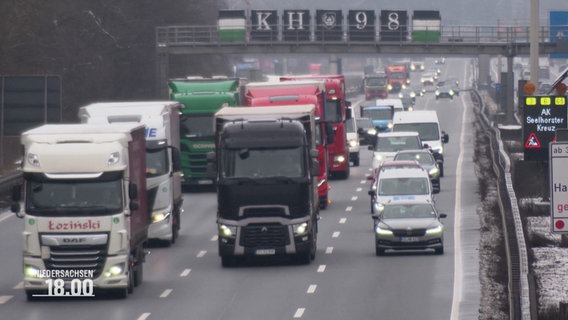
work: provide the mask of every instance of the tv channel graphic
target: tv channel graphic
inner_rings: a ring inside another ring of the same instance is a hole
[[[66,297],[70,297],[74,298],[79,297],[94,297],[94,287],[93,282],[94,272],[93,270],[73,269],[67,269],[65,270],[38,270],[36,277],[41,279],[45,279],[45,284],[47,287],[47,292],[44,294],[34,294],[33,297],[51,297],[55,298]]]

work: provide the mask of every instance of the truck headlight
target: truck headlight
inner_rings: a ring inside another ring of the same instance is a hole
[[[124,263],[119,263],[112,266],[104,273],[105,277],[117,276],[123,274],[126,268]]]
[[[229,238],[235,238],[236,236],[237,230],[237,226],[233,226],[220,224],[219,227],[219,233],[222,237]]]
[[[433,167],[433,168],[429,170],[429,175],[433,177],[434,177],[440,174],[440,172],[438,168],[437,167]]]
[[[355,147],[359,145],[359,142],[357,140],[353,139],[351,140],[349,140],[349,146],[351,147]]]
[[[433,228],[428,229],[426,230],[426,234],[430,235],[441,234],[443,231],[443,227],[439,225]]]
[[[393,127],[393,123],[388,122],[390,123],[387,124],[387,128],[392,129]]]
[[[337,155],[335,156],[334,157],[334,161],[340,163],[346,162],[344,161],[346,160],[344,155]]]
[[[40,270],[40,269],[34,266],[30,265],[25,265],[24,268],[24,276],[26,277],[39,278]]]
[[[307,234],[308,228],[308,223],[306,222],[302,222],[304,223],[294,224],[293,227],[293,231],[295,236],[301,236]]]
[[[376,202],[374,204],[374,209],[376,213],[379,213],[383,211],[384,209],[384,204]]]
[[[375,231],[377,235],[382,236],[388,236],[393,235],[393,232],[391,230],[384,228],[382,228],[380,224],[377,224],[375,227]]]
[[[169,217],[170,216],[170,212],[154,212],[152,216],[152,223],[157,223],[163,221]]]
[[[368,129],[367,132],[369,135],[373,135],[377,134],[377,130],[374,128],[370,128],[372,129]]]

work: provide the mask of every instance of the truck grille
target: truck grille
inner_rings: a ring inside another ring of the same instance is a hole
[[[276,247],[288,245],[290,242],[288,230],[287,226],[276,224],[252,224],[242,228],[243,234],[241,238],[241,245],[245,247]]]
[[[101,245],[97,246],[50,246],[50,257],[44,260],[46,268],[50,270],[89,270],[93,272],[95,278],[101,275],[107,253],[107,245]]]

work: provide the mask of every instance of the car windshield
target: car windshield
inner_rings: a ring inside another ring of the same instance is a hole
[[[379,179],[378,194],[382,196],[412,195],[425,195],[429,194],[429,189],[428,185],[429,181],[427,177],[411,177],[405,178],[400,177],[398,178],[387,178]]]
[[[438,124],[436,123],[398,123],[393,126],[393,131],[413,131],[418,132],[420,137],[422,141],[433,140],[440,140]]]
[[[386,205],[382,213],[383,219],[412,219],[427,218],[431,219],[436,217],[436,212],[433,207],[429,204],[402,204],[400,205],[397,204],[393,205]]]
[[[402,152],[404,153],[399,153],[395,155],[394,160],[414,160],[419,161],[420,165],[427,166],[431,166],[435,164],[435,160],[433,159],[432,155],[425,152],[415,152],[417,153],[409,152]]]
[[[416,136],[407,136],[389,137],[379,136],[376,146],[375,150],[378,152],[397,152],[402,150],[406,150],[421,149]]]

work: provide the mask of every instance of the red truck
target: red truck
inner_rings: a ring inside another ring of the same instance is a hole
[[[408,77],[408,71],[406,65],[390,65],[385,68],[385,72],[387,77],[389,92],[396,93],[400,92],[402,88],[403,88],[410,83],[410,79]]]
[[[324,117],[324,121],[332,125],[334,133],[333,143],[328,144],[329,162],[328,166],[331,175],[342,179],[346,179],[350,176],[349,155],[349,148],[347,142],[345,127],[346,113],[347,106],[350,104],[346,99],[345,80],[344,75],[339,74],[335,75],[314,75],[284,76],[280,77],[280,81],[317,80],[323,80],[325,85],[326,97]]]
[[[255,107],[266,106],[301,105],[315,105],[315,114],[318,124],[319,132],[316,136],[316,144],[318,151],[318,159],[320,170],[318,177],[318,191],[320,206],[321,209],[326,209],[330,201],[328,195],[328,191],[330,187],[328,183],[328,144],[333,143],[333,128],[322,121],[324,119],[325,91],[325,84],[321,81],[308,80],[310,81],[278,82],[264,82],[248,83],[245,88],[245,106]]]

